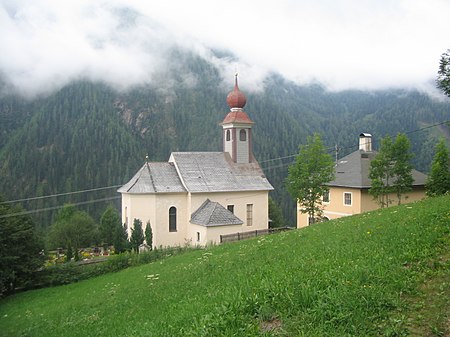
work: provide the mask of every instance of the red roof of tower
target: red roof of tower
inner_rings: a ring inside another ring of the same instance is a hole
[[[254,123],[249,117],[243,110],[238,110],[236,111],[230,111],[224,119],[222,123],[220,124],[235,123],[243,123],[252,124]]]

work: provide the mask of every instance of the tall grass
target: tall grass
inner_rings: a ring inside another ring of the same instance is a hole
[[[436,263],[436,258],[448,248],[450,208],[450,195],[320,224],[303,229],[195,251],[73,284],[26,292],[0,301],[0,335],[9,336],[255,336],[260,335],[299,336],[401,336],[408,334],[406,318],[411,297],[417,293],[420,282],[430,275],[430,270],[448,270],[448,262]]]

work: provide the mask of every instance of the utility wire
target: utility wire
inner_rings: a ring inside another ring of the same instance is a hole
[[[29,214],[47,211],[59,209],[60,209],[66,206],[64,205],[58,205],[60,206],[56,206],[38,209],[35,210],[25,211],[13,213],[2,215],[1,214],[0,219]],[[111,197],[100,199],[98,199],[87,201],[75,203],[71,203],[70,205],[76,206],[89,204],[94,203],[111,200],[118,199],[121,197],[119,196],[114,196],[116,197]]]
[[[13,200],[0,202],[0,204],[13,203],[25,201],[37,200],[42,199],[61,196],[77,194],[89,192],[102,190],[120,187],[121,185],[114,185],[112,186],[111,186],[96,188],[84,190],[75,191],[71,192],[61,193],[50,195],[35,197],[20,199]]]
[[[36,197],[26,198],[8,201],[0,202],[0,206],[2,204],[42,199],[67,195],[70,195],[84,193],[102,190],[120,187],[121,185],[114,185],[110,186],[76,191]],[[405,134],[409,134],[417,132],[434,127],[448,123],[450,123],[450,119],[442,122],[431,125],[414,130],[406,132]],[[259,162],[260,164],[289,158],[296,157],[298,153],[291,155],[269,159]],[[281,164],[273,166],[269,166],[261,169],[266,170],[285,167],[293,163],[293,161]],[[35,213],[44,210],[50,210],[60,208],[65,206],[56,206],[39,210],[29,211],[23,214]],[[344,147],[339,147],[339,150],[342,150],[357,147],[358,144],[350,146]],[[331,147],[326,148],[328,152],[333,152],[336,150],[335,146]],[[73,205],[80,205],[92,202],[82,202]],[[91,201],[93,202],[102,201],[106,199],[99,199]],[[113,197],[110,199],[120,198],[120,197]]]
[[[450,119],[442,122],[431,125],[417,129],[411,131],[405,132],[405,134],[409,134],[417,132],[434,127],[448,123],[450,123]],[[285,159],[288,158],[295,157],[299,154],[298,153],[290,155],[261,161],[258,163],[264,163],[272,161]],[[293,163],[293,161],[291,162],[282,164],[274,166],[269,166],[261,169],[265,170],[284,167],[289,165]],[[339,146],[338,151],[357,147],[360,145],[358,144],[354,144],[354,145],[344,147],[340,147]],[[336,147],[335,146],[330,147],[332,146],[326,148],[327,152],[332,152],[336,151]]]

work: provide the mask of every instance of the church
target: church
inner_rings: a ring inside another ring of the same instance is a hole
[[[189,244],[202,246],[220,242],[220,235],[232,234],[264,229],[268,229],[268,194],[273,188],[262,171],[253,154],[252,147],[252,128],[254,123],[243,109],[246,103],[246,96],[240,91],[236,74],[234,89],[228,94],[226,101],[231,109],[220,124],[223,130],[223,152],[173,152],[167,162],[146,162],[130,180],[117,191],[121,193],[122,211],[122,221],[126,226],[130,237],[134,219],[142,220],[143,230],[148,222],[153,230],[153,247],[163,247]]]

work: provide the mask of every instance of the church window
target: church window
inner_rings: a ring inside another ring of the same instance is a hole
[[[169,232],[176,232],[177,230],[177,211],[176,207],[172,206],[169,210]]]
[[[246,141],[247,139],[247,137],[246,130],[242,129],[240,131],[240,141]]]
[[[353,205],[352,204],[352,193],[350,192],[345,192],[344,195],[344,205],[349,206]]]
[[[230,141],[231,137],[231,133],[230,130],[226,130],[226,141]]]
[[[228,211],[229,211],[234,214],[234,205],[227,205],[227,207]]]
[[[200,242],[200,232],[196,232],[197,236],[197,242]]]
[[[252,226],[253,224],[253,204],[247,204],[247,226]]]

